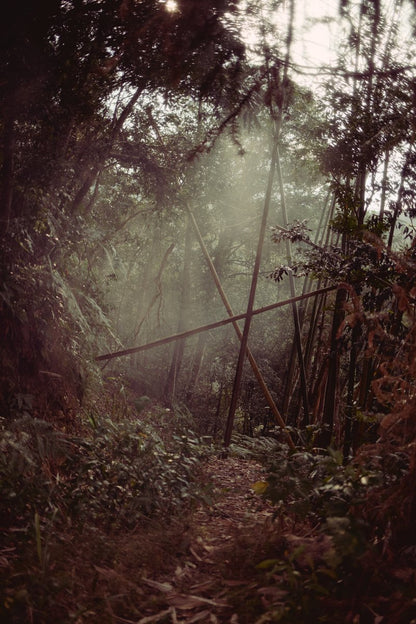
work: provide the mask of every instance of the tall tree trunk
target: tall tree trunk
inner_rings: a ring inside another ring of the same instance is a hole
[[[394,205],[393,217],[392,217],[387,245],[389,250],[391,249],[393,242],[394,235],[398,217],[399,217],[401,211],[403,194],[404,190],[404,185],[406,177],[407,168],[411,158],[411,150],[410,148],[406,155],[404,164],[402,168],[400,181],[400,185],[398,190],[397,199]]]
[[[383,175],[381,185],[381,190],[380,209],[379,214],[380,220],[383,219],[385,211],[386,198],[388,182],[388,171],[390,156],[390,152],[391,151],[387,150],[385,156],[383,171]]]
[[[298,348],[295,340],[292,344],[291,353],[289,361],[289,369],[286,376],[285,385],[283,395],[282,412],[286,414],[291,414],[290,404],[293,398],[296,394],[295,389],[297,385],[297,379],[294,379],[296,366],[296,352]],[[332,217],[335,206],[335,196],[333,196],[331,202],[329,202],[331,195],[328,193],[321,215],[315,238],[314,244],[324,248],[328,244],[330,235],[329,222]],[[303,357],[305,369],[306,371],[308,367],[312,356],[312,350],[320,306],[319,304],[322,300],[321,296],[314,298],[312,312],[310,317],[309,326]],[[311,300],[307,300],[307,303],[302,302],[299,306],[299,316],[301,329]],[[308,292],[311,279],[305,278],[302,294]],[[295,413],[300,409],[296,408]],[[312,378],[310,376],[309,384]],[[319,282],[318,288],[321,286]],[[293,424],[298,424],[294,421]]]
[[[305,426],[309,424],[309,411],[307,387],[306,372],[304,363],[302,342],[301,329],[297,303],[292,303],[292,310],[295,332],[295,340],[299,366],[301,388],[301,392],[303,407],[303,419],[302,424]],[[284,225],[287,229],[288,223],[288,219],[282,174],[280,162],[279,152],[277,152],[276,165],[277,174],[280,192],[281,205],[283,217]],[[292,299],[296,295],[295,290],[293,273],[290,270],[289,275],[290,290]],[[292,262],[291,242],[287,239],[286,243],[287,247],[287,254],[289,263]]]
[[[271,118],[275,121],[274,142],[272,149],[271,160],[262,218],[250,290],[243,333],[241,341],[230,406],[224,439],[224,446],[228,447],[230,443],[236,409],[240,393],[240,389],[252,317],[261,258],[271,199],[274,176],[278,161],[278,150],[284,107],[285,109],[286,90],[288,82],[288,71],[293,38],[295,10],[295,0],[291,0],[289,8],[290,13],[286,41],[286,50],[282,81],[279,91],[279,96],[275,100],[271,97],[270,110]],[[269,70],[268,75],[270,80],[273,73]],[[268,59],[266,54],[266,64],[268,64]]]

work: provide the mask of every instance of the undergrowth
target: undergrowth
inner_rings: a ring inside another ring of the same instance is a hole
[[[199,478],[199,463],[207,454],[221,451],[203,445],[192,429],[192,418],[186,409],[171,411],[141,399],[135,406],[119,399],[112,402],[113,418],[98,409],[83,416],[83,422],[70,434],[31,415],[29,398],[17,400],[15,418],[0,420],[0,511],[3,522],[0,561],[2,580],[0,615],[4,622],[108,624],[121,620],[138,621],[162,603],[146,587],[145,580],[163,574],[172,575],[179,560],[187,555],[192,527],[191,506],[207,494]],[[410,430],[404,419],[413,413],[409,404],[382,432],[378,443],[361,449],[359,455],[345,465],[341,451],[306,448],[293,452],[274,438],[233,435],[230,456],[261,461],[267,468],[267,478],[251,486],[271,504],[272,515],[258,532],[242,528],[214,556],[217,570],[227,587],[224,596],[241,624],[262,624],[277,622],[285,624],[409,624],[416,621],[416,582],[415,549],[412,529],[414,449],[405,442]]]
[[[331,449],[326,450],[306,449],[293,452],[269,439],[246,442],[244,435],[234,438],[234,450],[239,456],[261,458],[267,468],[267,479],[253,484],[253,489],[272,503],[273,521],[261,531],[240,534],[222,557],[229,563],[222,570],[226,577],[254,583],[249,593],[246,584],[234,591],[233,603],[238,612],[240,624],[279,622],[286,624],[330,623],[401,624],[416,622],[416,598],[415,547],[412,538],[398,542],[398,537],[408,524],[402,509],[394,504],[392,493],[405,486],[412,472],[411,451],[398,444],[388,444],[381,438],[378,444],[363,448],[354,460],[344,466],[342,452]]]
[[[148,570],[162,569],[180,546],[183,532],[182,515],[198,497],[197,479],[199,462],[206,451],[190,428],[190,416],[186,413],[173,413],[155,405],[146,415],[133,413],[117,418],[94,414],[79,427],[83,435],[69,435],[24,410],[12,420],[0,419],[0,512],[2,520],[0,615],[4,622],[112,622],[110,595],[116,584],[125,586],[118,599],[129,611],[127,595],[131,596],[129,560],[125,551],[135,555],[133,576],[146,575]],[[106,578],[106,568],[119,569],[120,579]]]

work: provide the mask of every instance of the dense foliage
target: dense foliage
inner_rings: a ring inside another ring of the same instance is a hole
[[[138,414],[138,409],[130,406],[127,415],[122,408],[123,402],[118,398],[110,415],[90,414],[90,427],[82,426],[79,435],[68,435],[41,419],[34,418],[27,412],[29,397],[20,397],[21,402],[12,425],[1,419],[0,508],[1,517],[7,519],[12,530],[2,544],[4,574],[1,597],[1,612],[6,621],[17,622],[29,612],[36,612],[36,621],[59,618],[59,594],[70,579],[70,570],[62,571],[62,579],[54,575],[54,569],[64,555],[66,541],[72,533],[82,540],[83,527],[91,527],[91,541],[97,544],[109,534],[128,533],[157,519],[169,525],[173,512],[177,515],[184,506],[189,509],[191,503],[203,494],[197,483],[198,466],[206,451],[200,440],[191,430],[192,420],[189,414],[169,411],[159,406],[150,407],[145,417]],[[17,570],[13,563],[16,553],[26,561],[23,569]],[[37,577],[39,571],[42,577],[39,588]]]
[[[415,320],[415,76],[414,7],[408,2],[385,3],[373,0],[342,1],[334,21],[339,42],[336,62],[313,75],[296,60],[297,15],[294,2],[216,0],[144,1],[30,0],[9,7],[0,25],[0,337],[0,511],[5,520],[0,562],[6,581],[0,607],[9,621],[88,621],[88,608],[76,603],[68,615],[67,586],[76,582],[61,563],[77,541],[90,540],[91,555],[115,561],[119,553],[105,542],[128,531],[130,535],[183,522],[197,495],[208,500],[198,484],[198,462],[210,452],[201,439],[221,443],[232,398],[238,396],[230,455],[263,461],[270,474],[256,487],[272,504],[277,528],[289,523],[311,533],[311,540],[270,540],[271,558],[252,561],[269,588],[247,617],[262,622],[348,621],[400,623],[415,616],[410,587],[416,535]],[[236,375],[239,339],[231,323],[150,348],[155,341],[240,313],[241,332],[252,286],[256,284],[255,313],[248,338],[250,365]],[[257,235],[267,207],[271,232],[256,255]],[[144,349],[119,359],[111,354],[140,344]],[[375,578],[360,588],[361,577],[376,568]],[[128,620],[138,614],[123,602],[121,611]],[[151,552],[141,563],[151,568]],[[394,580],[388,590],[389,569]]]

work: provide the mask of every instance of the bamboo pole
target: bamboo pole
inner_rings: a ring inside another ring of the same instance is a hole
[[[295,445],[289,433],[286,428],[286,425],[281,415],[269,390],[262,374],[258,367],[257,363],[249,347],[247,347],[247,356],[255,376],[266,400],[278,424],[284,431],[290,448],[295,449]],[[234,312],[223,288],[219,277],[208,251],[195,218],[189,206],[187,206],[188,212],[202,251],[206,260],[221,298],[230,317],[234,317]],[[233,321],[232,324],[240,342],[242,342],[243,334],[237,321]]]
[[[329,231],[328,226],[335,204],[335,198],[334,195],[330,203],[331,193],[329,190],[322,210],[318,227],[316,232],[314,241],[307,239],[304,242],[315,249],[321,250],[327,246],[329,241],[328,236]],[[293,400],[294,392],[298,382],[298,374],[295,375],[296,353],[297,347],[295,341],[292,345],[290,360],[290,364],[285,386],[282,410],[285,414],[288,412],[291,401]],[[316,313],[319,312],[318,303],[318,298],[315,298],[311,314],[308,333],[303,355],[306,370],[308,369],[311,359],[314,330],[317,320]],[[299,308],[299,315],[301,327],[303,327],[303,323],[308,309],[309,300],[308,299],[306,305]],[[302,291],[303,294],[309,291],[311,279],[306,277]],[[289,231],[278,224],[277,228],[285,233]],[[312,386],[310,375],[308,380],[310,388]],[[321,281],[318,281],[318,288],[321,287]]]
[[[304,416],[303,421],[304,426],[309,425],[309,405],[307,389],[307,383],[301,336],[301,327],[298,310],[296,302],[292,302],[292,309],[295,331],[295,338],[298,356],[303,407]],[[285,196],[282,173],[281,169],[279,152],[277,149],[276,160],[276,168],[279,185],[282,213],[285,227],[287,228],[288,224],[288,220]],[[295,290],[293,273],[289,270],[289,282],[292,299],[295,295]],[[287,254],[289,262],[292,263],[292,255],[291,242],[287,239],[286,244]]]
[[[245,318],[246,314],[242,313],[225,319],[182,332],[135,347],[130,348],[97,356],[94,360],[99,361],[108,360],[129,355],[164,345],[177,340],[195,335],[205,331],[209,331]],[[290,304],[294,301],[299,301],[306,298],[316,296],[332,290],[336,290],[337,286],[330,286],[325,288],[310,292],[304,295],[299,295],[293,299],[289,299],[259,308],[252,311],[253,316]]]
[[[226,448],[230,445],[235,414],[240,394],[242,376],[244,363],[245,361],[249,334],[252,318],[259,271],[264,240],[269,211],[278,150],[279,134],[280,127],[277,125],[274,138],[267,186],[264,203],[263,212],[258,241],[256,255],[248,301],[243,332],[240,345],[240,349],[236,369],[235,377],[224,439],[224,445]]]

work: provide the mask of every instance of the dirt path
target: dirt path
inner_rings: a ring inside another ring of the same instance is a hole
[[[180,558],[173,576],[160,579],[146,579],[149,590],[158,593],[157,611],[145,616],[139,620],[137,624],[149,624],[155,622],[169,622],[173,624],[212,623],[240,624],[240,619],[227,598],[244,588],[247,592],[249,581],[241,577],[240,570],[235,570],[237,578],[230,578],[230,568],[225,575],[223,569],[228,567],[227,553],[234,548],[240,536],[244,534],[261,534],[270,523],[272,512],[268,504],[251,489],[250,485],[265,478],[264,470],[261,464],[253,461],[236,458],[210,458],[205,465],[203,479],[211,493],[212,501],[210,505],[200,505],[189,519],[189,525],[184,533],[186,555]],[[244,560],[244,550],[240,553]]]

